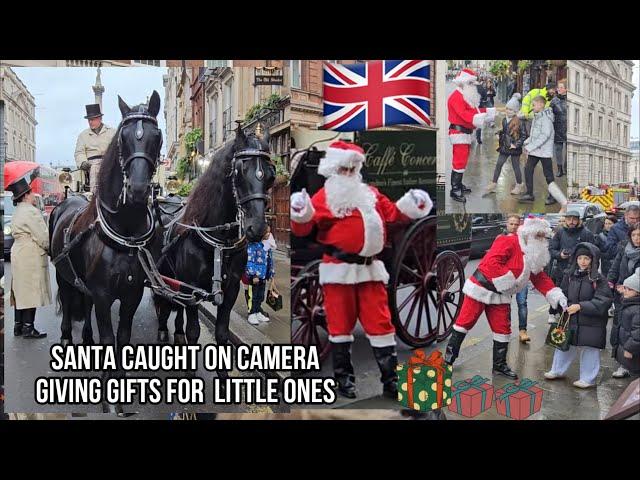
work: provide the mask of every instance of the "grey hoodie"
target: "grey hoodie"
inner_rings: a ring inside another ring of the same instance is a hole
[[[530,155],[545,158],[550,158],[553,156],[554,128],[553,122],[554,116],[551,108],[545,108],[544,110],[534,115],[530,131],[530,136],[524,141],[524,146]]]

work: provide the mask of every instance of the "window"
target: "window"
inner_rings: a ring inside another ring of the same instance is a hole
[[[598,98],[599,102],[603,102],[603,83],[599,83],[599,94]]]
[[[579,72],[575,72],[575,92],[578,94],[580,94],[580,74]]]
[[[588,94],[589,98],[593,98],[593,80],[590,76],[588,79]]]
[[[626,147],[628,144],[628,127],[626,124],[624,127],[624,135],[622,145]]]
[[[574,111],[574,132],[575,134],[579,134],[580,130],[579,120],[579,116],[580,114],[579,109],[576,108]]]
[[[609,139],[611,142],[612,138],[612,121],[610,120],[608,120],[608,133]]]
[[[604,182],[603,181],[603,175],[604,161],[603,156],[598,156],[598,174],[597,179],[599,184]]]
[[[572,154],[572,164],[570,169],[568,170],[571,172],[576,172],[577,170],[577,154],[578,153],[574,152]]]
[[[603,117],[601,116],[599,116],[598,125],[598,138],[602,138],[603,136]]]
[[[611,180],[614,181],[616,180],[615,176],[613,160],[610,157],[608,160],[609,168],[609,170],[608,175]]]
[[[210,68],[223,68],[228,66],[228,60],[206,60],[206,66]]]
[[[589,157],[589,172],[593,173],[594,172],[593,155],[590,154]]]
[[[617,144],[621,145],[621,132],[620,123],[617,123],[616,134],[616,140]]]
[[[301,60],[291,60],[291,88],[301,88]]]
[[[594,114],[590,113],[588,115],[588,132],[589,136],[592,136],[593,134],[593,115]]]
[[[624,105],[624,113],[629,113],[628,96],[625,94],[624,100],[625,98]]]
[[[164,61],[158,60],[132,60],[135,64],[158,67],[165,66],[161,64],[165,62]]]

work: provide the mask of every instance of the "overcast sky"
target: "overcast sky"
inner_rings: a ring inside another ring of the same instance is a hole
[[[36,107],[35,114],[37,123],[36,130],[36,162],[46,165],[75,165],[74,156],[75,144],[79,133],[88,126],[85,116],[85,105],[94,103],[94,94],[92,89],[96,76],[96,68],[57,68],[13,67],[15,72],[35,98]],[[119,94],[130,107],[145,102],[155,88],[161,97],[161,105],[158,121],[165,137],[164,100],[164,90],[162,80],[166,68],[140,67],[121,68],[115,67],[101,68],[101,82],[105,89],[102,102],[104,115],[103,122],[116,129],[121,118],[117,98]]]

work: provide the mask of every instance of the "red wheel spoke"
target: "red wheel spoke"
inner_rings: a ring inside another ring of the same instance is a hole
[[[422,276],[420,276],[417,272],[413,270],[405,264],[403,263],[400,268],[401,268],[401,271],[404,271],[417,278],[418,278],[419,281],[422,281]]]

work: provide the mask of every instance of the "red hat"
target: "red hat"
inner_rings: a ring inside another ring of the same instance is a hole
[[[465,68],[460,71],[452,81],[455,83],[460,84],[466,83],[472,81],[477,81],[478,77],[475,71],[468,68]]]
[[[353,143],[342,141],[335,141],[328,146],[325,157],[321,159],[318,169],[318,174],[329,177],[337,173],[339,167],[356,167],[358,174],[365,160],[364,150],[359,146]]]

